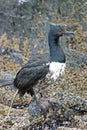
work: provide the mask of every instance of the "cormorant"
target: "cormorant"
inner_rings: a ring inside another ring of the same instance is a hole
[[[66,57],[60,44],[60,37],[64,35],[75,34],[72,32],[66,31],[66,27],[65,25],[57,24],[59,25],[55,24],[51,24],[50,26],[50,30],[48,34],[48,39],[50,54],[50,61],[46,62],[48,63],[39,61],[34,62],[30,62],[26,64],[20,69],[15,78],[13,82],[15,88],[16,87],[18,90],[18,94],[19,92],[20,96],[23,96],[26,92],[31,94],[31,96],[35,95],[34,90],[35,85],[39,82],[44,82],[44,79],[49,80],[53,82],[53,81],[57,81],[56,80],[59,76],[61,74],[64,72],[66,64]]]

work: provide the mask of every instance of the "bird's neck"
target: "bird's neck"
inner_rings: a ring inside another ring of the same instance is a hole
[[[57,38],[52,35],[49,33],[48,39],[50,51],[50,58],[51,62],[56,62],[65,63],[65,55],[62,48],[61,49],[60,42],[60,37],[57,37]]]

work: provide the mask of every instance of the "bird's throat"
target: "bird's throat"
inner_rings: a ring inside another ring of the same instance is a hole
[[[49,36],[49,42],[50,56],[51,63],[52,61],[55,62],[65,63],[66,60],[65,55],[62,48],[61,49],[60,42],[60,37],[56,38],[52,36],[53,37],[50,36],[51,34]],[[50,37],[51,37],[51,38],[50,39]]]

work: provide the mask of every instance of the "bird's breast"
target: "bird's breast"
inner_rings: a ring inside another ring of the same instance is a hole
[[[66,63],[55,62],[51,62],[49,65],[49,71],[47,75],[46,76],[47,79],[53,79],[55,82],[58,78],[58,77],[64,73],[66,65]]]
[[[65,63],[53,62],[45,64],[49,66],[49,70],[47,74],[45,75],[47,76],[41,79],[37,82],[37,88],[35,84],[34,91],[36,91],[37,94],[38,92],[41,93],[43,92],[43,90],[47,89],[48,86],[53,83],[57,80],[59,76],[63,74],[65,69],[66,65]]]

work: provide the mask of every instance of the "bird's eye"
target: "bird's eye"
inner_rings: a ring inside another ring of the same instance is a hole
[[[64,29],[63,29],[59,31],[58,33],[60,36],[66,31]]]
[[[63,29],[58,32],[60,33],[64,33],[66,31]]]

